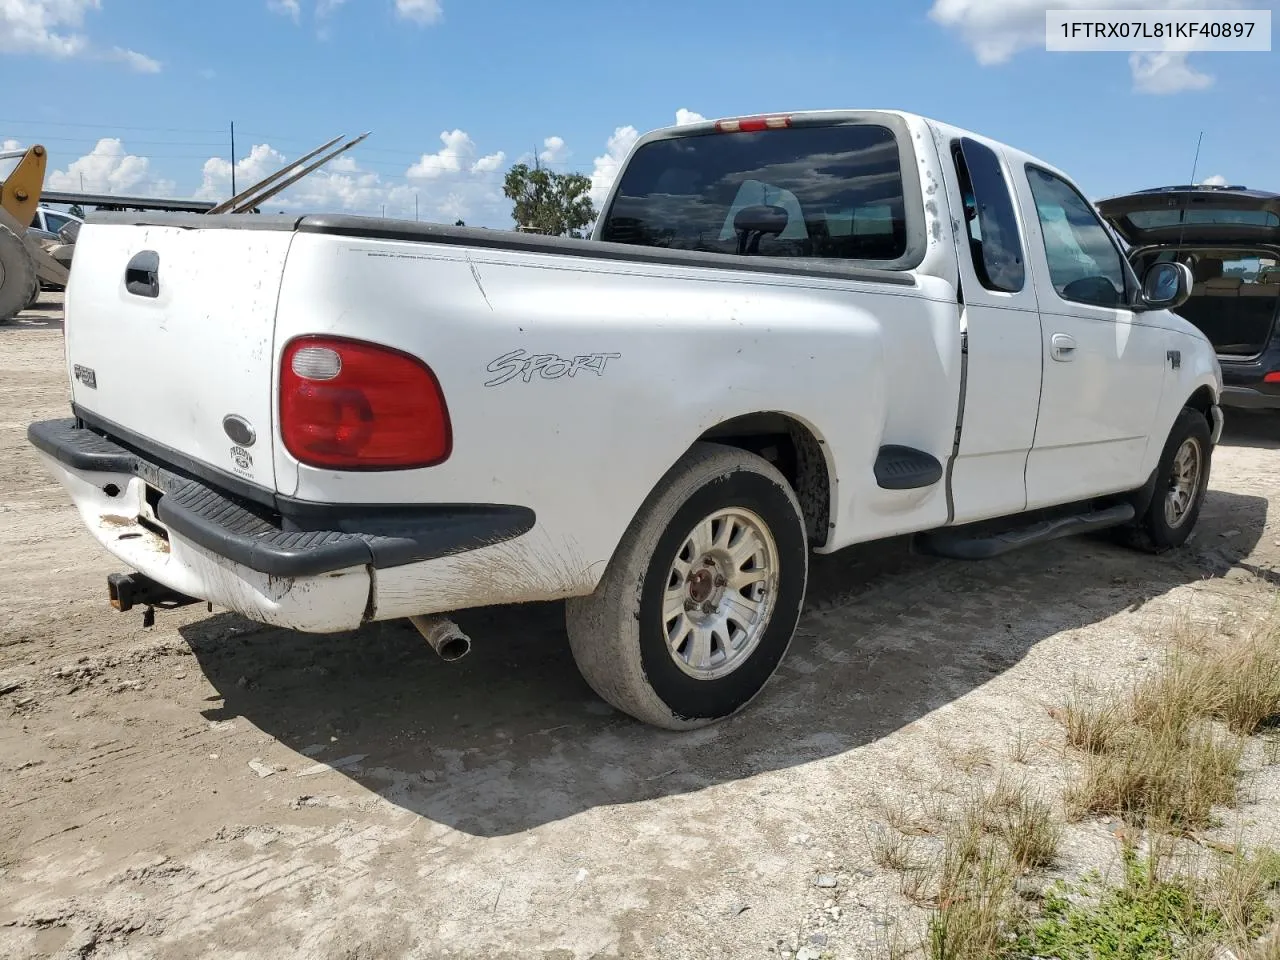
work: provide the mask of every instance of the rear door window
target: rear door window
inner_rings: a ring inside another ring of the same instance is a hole
[[[953,145],[953,156],[964,200],[964,212],[975,272],[983,286],[993,291],[1016,293],[1024,287],[1025,273],[1021,240],[1010,192],[997,155],[988,147],[969,138],[963,138]]]
[[[906,254],[907,240],[903,179],[896,137],[888,127],[870,124],[846,124],[734,133],[715,133],[656,140],[638,149],[626,165],[614,201],[606,213],[601,240],[695,251],[777,257],[894,261]]]

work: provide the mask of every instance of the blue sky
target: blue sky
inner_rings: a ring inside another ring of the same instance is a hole
[[[500,189],[503,170],[538,149],[556,169],[581,171],[602,190],[636,132],[674,123],[679,109],[711,117],[807,108],[893,107],[939,117],[1016,145],[1068,170],[1092,197],[1189,180],[1197,136],[1204,134],[1197,176],[1280,191],[1280,141],[1275,112],[1280,63],[1277,52],[1164,54],[1132,63],[1129,53],[1046,53],[1042,45],[1045,7],[1239,7],[1227,1],[1100,0],[799,0],[791,3],[712,0],[650,0],[644,3],[488,0],[5,0],[0,5],[0,140],[48,146],[54,186],[99,191],[218,197],[229,193],[229,122],[236,121],[239,186],[335,135],[372,131],[370,138],[322,175],[313,175],[271,206],[414,216],[415,198],[421,218],[504,226],[511,221]],[[1277,0],[1246,4],[1275,11]]]

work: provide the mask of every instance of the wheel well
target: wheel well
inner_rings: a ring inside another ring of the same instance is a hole
[[[1186,402],[1185,406],[1199,411],[1209,424],[1211,431],[1214,425],[1209,411],[1214,402],[1212,390],[1207,386],[1200,386]]]
[[[706,431],[698,439],[732,446],[757,454],[768,461],[783,474],[796,494],[801,506],[811,546],[816,547],[826,544],[830,523],[831,483],[822,444],[807,426],[782,413],[757,413],[730,419]]]

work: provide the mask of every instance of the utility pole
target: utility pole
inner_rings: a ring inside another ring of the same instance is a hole
[[[84,193],[84,176],[82,172],[79,174],[80,188],[81,192]]]
[[[417,192],[415,192],[415,221],[419,220],[419,197]]]
[[[381,212],[380,216],[385,219],[385,204],[381,204]]]
[[[236,167],[235,142],[234,121],[231,121],[230,127],[231,141],[231,196],[237,196],[235,171]]]

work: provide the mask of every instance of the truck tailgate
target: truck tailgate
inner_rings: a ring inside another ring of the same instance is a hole
[[[74,403],[80,411],[145,441],[162,446],[264,488],[274,489],[273,438],[273,334],[279,285],[293,233],[287,230],[239,229],[89,223],[79,234],[75,266],[67,288],[65,341]]]

